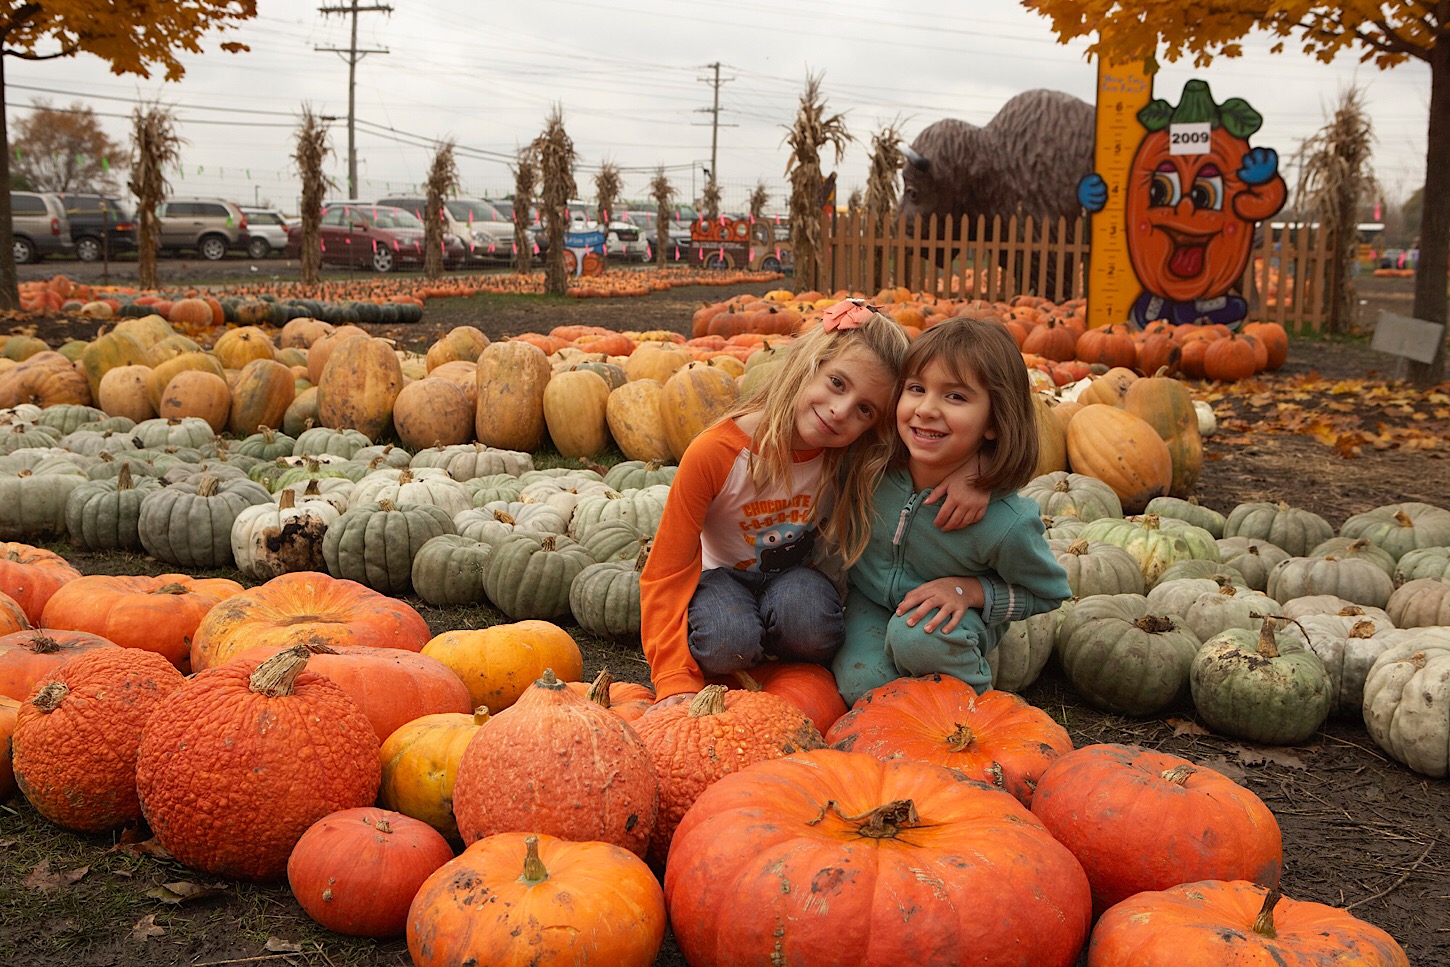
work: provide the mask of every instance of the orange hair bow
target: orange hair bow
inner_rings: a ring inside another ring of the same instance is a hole
[[[823,313],[823,329],[827,332],[844,331],[858,328],[871,318],[873,314],[880,311],[880,307],[868,304],[864,299],[851,298],[842,300],[826,308]]]

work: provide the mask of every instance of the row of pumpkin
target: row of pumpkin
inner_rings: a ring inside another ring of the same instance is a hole
[[[784,953],[795,963],[834,963],[841,950],[893,950],[926,936],[944,963],[969,940],[1018,962],[1065,966],[1076,962],[1094,918],[1089,964],[1119,964],[1119,944],[1140,945],[1188,910],[1207,923],[1207,932],[1273,951],[1354,950],[1367,965],[1409,963],[1389,935],[1336,909],[1279,898],[1283,843],[1272,813],[1246,788],[1173,756],[1120,746],[1073,747],[1066,730],[1016,696],[937,677],[891,682],[846,711],[824,671],[779,692],[708,687],[692,702],[638,718],[651,696],[638,686],[568,684],[583,668],[577,647],[559,628],[532,622],[434,637],[409,605],[321,574],[289,574],[217,602],[194,631],[210,661],[189,679],[147,650],[92,643],[37,669],[20,704],[0,698],[0,725],[10,724],[17,783],[42,815],[68,828],[95,832],[141,817],[174,859],[215,876],[289,880],[303,908],[331,930],[375,937],[406,931],[414,964],[533,963],[561,958],[647,966],[658,953],[667,919],[688,962],[701,966],[759,962]],[[36,569],[15,584],[38,588],[65,566],[33,549],[5,567]],[[434,711],[393,724],[378,717],[489,698],[494,711]],[[96,585],[87,598],[117,579],[71,577],[40,608],[48,616],[68,587]],[[1134,960],[1149,966],[1181,963],[1179,947]],[[642,858],[664,865],[664,890]],[[334,645],[288,646],[302,636]]]
[[[296,440],[266,429],[230,447],[212,437],[204,420],[153,420],[124,430],[75,429],[62,438],[71,449],[22,448],[0,458],[0,513],[8,535],[63,536],[92,549],[144,549],[158,560],[184,568],[236,567],[250,580],[264,580],[289,571],[325,571],[389,594],[415,593],[430,604],[453,605],[490,601],[513,620],[567,617],[594,634],[630,638],[639,630],[639,576],[666,500],[673,467],[627,460],[602,474],[592,469],[533,470],[529,454],[469,444],[430,448],[413,455],[400,447],[376,446],[356,432],[312,428]],[[1335,617],[1298,634],[1312,642],[1304,678],[1273,679],[1260,703],[1283,720],[1234,713],[1214,719],[1215,727],[1259,741],[1293,743],[1312,735],[1330,713],[1360,714],[1368,666],[1401,638],[1391,630],[1450,624],[1450,512],[1424,504],[1390,505],[1349,519],[1339,534],[1318,514],[1284,505],[1245,503],[1225,517],[1190,501],[1164,496],[1146,503],[1149,515],[1125,518],[1119,494],[1096,478],[1057,470],[1034,479],[1022,492],[1038,502],[1078,600],[1019,625],[994,657],[999,686],[1018,690],[1029,685],[1055,650],[1076,689],[1097,707],[1133,715],[1155,715],[1185,695],[1199,644],[1232,628],[1257,633],[1263,618],[1307,602],[1305,613],[1328,610]],[[1392,756],[1434,776],[1446,771],[1446,755],[1425,759],[1389,725],[1370,727]],[[49,436],[92,412],[54,408],[40,413],[61,425],[19,423],[10,437]],[[1079,640],[1075,614],[1092,627]],[[1116,636],[1104,636],[1102,622],[1121,626]],[[1295,687],[1309,691],[1284,702]]]

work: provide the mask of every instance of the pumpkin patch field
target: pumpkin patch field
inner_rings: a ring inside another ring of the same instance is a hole
[[[430,293],[373,319],[259,315],[226,323],[227,295],[200,290],[176,319],[62,311],[5,320],[0,352],[0,690],[0,965],[140,965],[570,963],[665,965],[963,962],[1111,966],[1231,962],[1213,943],[1270,944],[1274,963],[1450,964],[1450,385],[1419,392],[1392,381],[1393,361],[1359,341],[1209,334],[1072,333],[1081,306],[982,305],[1015,334],[1041,396],[1039,476],[1027,486],[1077,596],[1057,612],[1014,625],[992,660],[998,688],[979,698],[949,678],[896,681],[847,708],[808,668],[771,664],[641,720],[653,697],[639,642],[638,578],[680,454],[696,432],[769,375],[791,333],[833,297],[804,298],[775,278],[720,286],[621,284],[621,299],[456,291]],[[934,300],[893,290],[869,295],[912,329],[931,324]]]

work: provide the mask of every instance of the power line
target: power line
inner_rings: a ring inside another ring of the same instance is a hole
[[[387,49],[359,49],[358,44],[358,14],[364,12],[379,12],[392,13],[393,7],[381,4],[364,7],[359,5],[359,0],[351,0],[351,7],[321,7],[318,11],[325,15],[351,13],[351,40],[349,48],[317,47],[315,50],[349,55],[345,58],[349,66],[347,127],[348,137],[348,185],[350,198],[357,198],[357,159],[355,139],[355,104],[356,64],[369,53],[387,54]]]

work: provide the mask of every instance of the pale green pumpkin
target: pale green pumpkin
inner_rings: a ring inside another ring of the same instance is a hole
[[[641,489],[618,492],[611,489],[582,496],[576,505],[570,524],[570,533],[576,540],[587,541],[589,534],[600,525],[611,520],[625,520],[637,526],[640,530],[652,534],[657,531],[669,493],[669,485],[654,485]]]
[[[67,532],[66,506],[69,496],[88,480],[84,471],[70,460],[53,458],[40,461],[34,467],[0,474],[0,534],[8,541],[40,539],[63,535]]]
[[[1362,605],[1384,608],[1394,589],[1390,576],[1376,563],[1366,558],[1342,558],[1332,554],[1321,557],[1294,557],[1280,563],[1270,573],[1266,593],[1281,602],[1312,595],[1330,594]]]
[[[318,426],[314,426],[294,435],[296,439],[293,454],[297,456],[312,455],[328,455],[351,459],[357,451],[372,445],[372,440],[356,429],[336,429]]]
[[[1341,527],[1340,536],[1354,538],[1363,537],[1385,550],[1397,560],[1409,551],[1419,548],[1450,545],[1450,511],[1423,502],[1403,502],[1383,506],[1348,518]]]
[[[537,619],[550,620],[569,613],[569,596],[571,583],[583,569],[594,562],[588,552],[571,539],[560,535],[520,531],[495,545],[484,580],[485,592],[497,607],[513,620]]]
[[[649,551],[642,547],[634,560],[589,564],[580,571],[571,584],[569,595],[570,609],[580,627],[592,633],[607,637],[622,638],[637,635],[641,628],[640,576]]]
[[[322,545],[328,572],[335,577],[355,581],[383,594],[394,595],[406,594],[412,587],[412,566],[415,557],[427,541],[440,535],[454,533],[451,516],[440,507],[425,504],[400,506],[384,501],[353,506],[328,528]]]
[[[1216,541],[1222,563],[1235,569],[1242,575],[1246,586],[1259,591],[1266,591],[1268,576],[1276,565],[1292,556],[1281,548],[1265,540],[1247,537],[1227,537]]]
[[[1277,503],[1250,502],[1237,505],[1227,517],[1223,533],[1223,537],[1247,537],[1265,540],[1283,549],[1291,556],[1306,556],[1317,545],[1334,536],[1333,528],[1323,517],[1311,511],[1292,507],[1283,501]]]
[[[116,476],[108,479],[90,479],[75,488],[67,498],[65,510],[67,530],[72,541],[86,550],[113,550],[140,551],[142,547],[138,529],[141,503],[148,494],[161,488],[161,482],[152,476],[133,477],[131,465],[122,461]]]
[[[478,603],[485,600],[483,580],[493,545],[472,538],[463,533],[440,535],[429,540],[420,548],[413,561],[411,575],[414,591],[423,600],[436,606],[454,606]]]
[[[605,474],[604,481],[610,488],[621,492],[632,489],[640,489],[655,485],[672,483],[678,469],[676,465],[654,461],[626,460],[616,464]]]
[[[1450,708],[1450,629],[1439,627],[1396,632],[1401,637],[1377,659],[1367,675],[1364,691],[1363,714],[1368,735],[1390,756],[1418,773],[1441,780],[1450,776],[1450,719],[1445,711]]]
[[[1173,705],[1186,690],[1189,667],[1201,643],[1176,615],[1153,613],[1145,596],[1133,594],[1098,595],[1079,600],[1065,617],[1058,631],[1057,646],[1065,672],[1076,690],[1094,707],[1126,715],[1143,716],[1155,714]]]
[[[1313,736],[1328,716],[1332,698],[1331,682],[1322,660],[1291,634],[1274,632],[1274,620],[1264,620],[1258,630],[1230,629],[1206,642],[1192,660],[1189,677],[1192,699],[1204,724],[1223,734],[1265,744],[1288,745],[1303,742]]]
[[[1138,561],[1124,549],[1114,544],[1079,539],[1064,546],[1059,542],[1050,542],[1055,558],[1065,571],[1073,596],[1081,598],[1093,595],[1126,593],[1141,594],[1145,591],[1143,576]]]
[[[515,478],[533,469],[532,456],[528,453],[491,447],[480,443],[466,443],[424,449],[415,454],[411,463],[412,467],[433,467],[446,470],[455,480],[462,481],[502,474]]]
[[[150,555],[163,562],[189,568],[218,568],[235,566],[231,546],[231,529],[236,518],[245,507],[271,502],[271,495],[261,486],[245,478],[221,480],[211,474],[196,479],[170,484],[147,495],[141,503],[138,530],[142,545]]]
[[[216,435],[207,421],[198,417],[166,418],[159,417],[140,422],[130,431],[142,448],[184,447],[197,449],[213,440]]]
[[[1057,517],[1071,516],[1086,522],[1104,518],[1123,518],[1123,509],[1119,497],[1107,484],[1090,476],[1062,471],[1053,471],[1034,478],[1019,491],[1020,495],[1036,502],[1044,516]]]
[[[992,676],[993,689],[1020,693],[1035,682],[1050,659],[1055,647],[1055,641],[1060,625],[1076,604],[1068,600],[1052,611],[1040,613],[1020,621],[1012,622],[996,648],[992,649],[986,657]]]
[[[1186,499],[1169,496],[1159,496],[1150,501],[1145,508],[1145,513],[1181,520],[1209,531],[1215,539],[1222,538],[1226,521],[1225,516],[1198,503],[1195,497]]]

